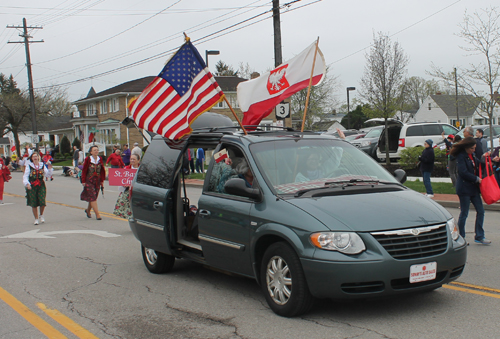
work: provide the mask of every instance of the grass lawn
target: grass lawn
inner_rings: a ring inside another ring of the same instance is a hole
[[[72,167],[73,163],[72,165],[72,160],[66,160],[62,161],[53,163],[54,166],[65,166]]]
[[[452,183],[441,183],[443,182],[432,183],[432,179],[431,177],[431,181],[434,194],[456,194],[455,188],[453,187]],[[418,192],[426,193],[425,187],[423,181],[405,181],[404,185]]]

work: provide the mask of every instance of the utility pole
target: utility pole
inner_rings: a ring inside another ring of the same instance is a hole
[[[32,37],[28,35],[27,29],[41,29],[44,27],[30,26],[28,28],[25,17],[23,20],[23,26],[7,26],[7,28],[23,29],[23,34],[19,34],[19,36],[24,38],[24,41],[14,42],[8,41],[8,43],[25,43],[26,58],[26,62],[28,77],[29,88],[30,104],[31,116],[32,118],[33,140],[36,150],[38,150],[38,134],[37,128],[35,108],[34,95],[32,74],[29,47],[29,43],[44,42],[43,40],[39,41],[28,41]]]
[[[272,0],[273,10],[273,16],[274,38],[274,50],[275,68],[283,63],[282,56],[281,32],[280,15],[280,7],[279,0]],[[284,119],[284,127],[292,127],[292,120],[291,116]],[[287,98],[281,103],[290,105],[290,98]]]
[[[457,117],[456,127],[459,128],[461,124],[460,123],[458,105],[458,89],[457,74],[457,70],[458,69],[454,68],[454,72],[455,88],[455,106]]]

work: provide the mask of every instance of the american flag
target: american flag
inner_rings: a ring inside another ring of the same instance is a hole
[[[168,62],[158,76],[148,85],[137,99],[129,107],[134,120],[139,128],[162,135],[171,140],[179,139],[192,132],[190,125],[198,116],[207,111],[223,99],[224,95],[202,58],[191,42],[187,41]]]

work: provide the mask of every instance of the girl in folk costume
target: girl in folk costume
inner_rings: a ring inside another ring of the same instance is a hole
[[[122,218],[128,219],[132,215],[130,205],[130,186],[122,186],[119,188],[123,191],[119,195],[114,209],[113,214]],[[136,154],[132,154],[130,157],[130,165],[126,166],[125,169],[134,169],[138,170],[140,163],[140,157]]]
[[[99,150],[97,146],[91,146],[89,150],[89,156],[85,159],[81,175],[81,181],[84,187],[80,199],[88,202],[88,206],[85,212],[88,218],[91,218],[91,209],[93,209],[97,220],[101,220],[101,218],[98,209],[97,200],[100,187],[102,190],[106,174],[104,164],[102,158],[98,156]]]
[[[3,199],[4,183],[10,180],[11,179],[10,172],[9,168],[5,165],[5,163],[1,157],[0,159],[0,204],[3,204]]]
[[[32,207],[32,211],[35,218],[34,224],[36,225],[46,222],[43,215],[46,204],[45,200],[46,196],[46,187],[43,178],[52,176],[53,169],[51,164],[45,166],[41,161],[39,153],[33,152],[29,158],[30,161],[25,164],[25,169],[23,179],[23,183],[26,189],[27,205]],[[40,215],[38,215],[37,206],[40,210]]]
[[[46,167],[47,166],[49,165],[47,164],[51,164],[53,159],[49,152],[45,152],[47,153],[43,156],[42,160]],[[51,177],[50,179],[52,182],[53,178],[53,177]],[[46,178],[47,182],[49,179],[50,178]]]

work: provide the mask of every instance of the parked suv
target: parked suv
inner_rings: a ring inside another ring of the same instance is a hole
[[[459,131],[451,125],[444,123],[424,122],[404,124],[400,121],[391,118],[388,123],[389,141],[389,157],[397,159],[401,158],[401,151],[409,147],[423,147],[426,139],[431,139],[436,143],[442,140],[442,132],[446,135],[455,134]],[[385,127],[380,134],[377,150],[377,157],[385,159],[386,157]],[[366,121],[369,122],[375,121],[379,122],[383,122],[383,119],[373,119]]]
[[[448,211],[432,200],[404,186],[406,175],[401,169],[393,176],[366,154],[344,140],[311,132],[285,131],[255,131],[245,135],[237,131],[213,128],[209,131],[193,133],[180,141],[172,141],[159,136],[154,137],[146,152],[131,188],[132,216],[129,221],[133,233],[140,242],[143,261],[151,273],[164,273],[172,270],[176,258],[187,259],[205,265],[255,279],[261,286],[269,307],[277,314],[289,317],[301,314],[309,310],[315,298],[349,299],[387,296],[434,289],[457,278],[462,274],[466,261],[466,242],[459,235],[455,221]],[[199,201],[187,196],[182,166],[187,149],[203,148],[210,161]]]

